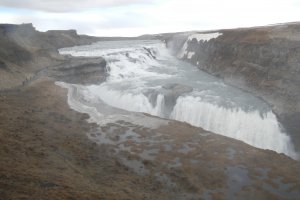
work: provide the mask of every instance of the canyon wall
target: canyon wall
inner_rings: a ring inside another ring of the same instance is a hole
[[[270,26],[225,30],[221,30],[206,32],[191,32],[171,34],[165,34],[163,39],[165,40],[168,48],[179,58],[196,66],[200,69],[223,79],[226,83],[240,88],[253,94],[258,97],[263,99],[272,106],[274,112],[277,114],[284,126],[294,139],[296,146],[300,147],[299,133],[300,125],[300,23],[288,23]]]

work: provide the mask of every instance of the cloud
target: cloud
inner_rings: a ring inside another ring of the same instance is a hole
[[[54,0],[5,0],[7,1],[0,0],[0,6],[4,2],[12,4],[16,7],[24,7],[32,9],[0,8],[0,23],[27,23],[32,22],[38,30],[43,31],[54,29],[76,29],[81,34],[85,34],[103,36],[135,36],[143,34],[197,30],[205,30],[242,27],[256,26],[300,20],[300,5],[298,0],[254,0],[250,1],[230,0],[138,0],[117,0],[113,1],[101,0],[97,1],[91,0],[80,1]]]
[[[33,10],[43,11],[50,12],[64,12],[83,11],[89,9],[101,8],[108,7],[113,7],[133,5],[148,4],[150,4],[154,2],[154,0],[0,0],[0,5],[7,7],[14,8],[23,8]]]
[[[108,9],[101,9],[89,11],[81,12],[76,12],[58,13],[34,11],[30,12],[26,11],[19,11],[15,9],[9,9],[4,11],[0,9],[0,23],[11,23],[15,24],[28,23],[32,23],[39,31],[56,30],[76,29],[79,34],[97,35],[104,36],[129,36],[143,34],[147,25],[149,19],[145,17],[142,13],[135,12],[135,7],[130,10],[122,8],[110,8]]]

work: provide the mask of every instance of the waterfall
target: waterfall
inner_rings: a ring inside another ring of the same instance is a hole
[[[244,111],[239,108],[227,108],[201,101],[201,98],[188,96],[186,97],[179,97],[171,115],[170,118],[177,120],[186,122],[213,132],[220,134],[243,141],[246,143],[259,148],[266,149],[271,149],[279,153],[283,153],[296,159],[296,156],[289,137],[283,133],[275,115],[270,111],[261,115],[257,110],[248,112]]]
[[[199,70],[187,63],[184,63],[171,56],[163,45],[158,41],[114,41],[112,42],[101,42],[88,46],[80,46],[62,49],[59,51],[64,54],[70,54],[74,56],[101,56],[105,58],[109,74],[107,81],[99,85],[81,86],[85,88],[83,96],[85,96],[87,101],[92,101],[94,106],[100,101],[117,108],[130,111],[147,113],[157,116],[176,120],[186,122],[213,132],[243,141],[246,143],[259,148],[273,150],[279,153],[283,153],[293,158],[298,158],[289,136],[284,131],[270,107],[260,100],[238,89],[228,86],[221,81]],[[162,87],[169,84],[175,84],[192,88],[193,92],[186,90],[183,94],[178,90],[171,90]],[[205,41],[219,36],[219,34],[201,35],[193,35],[194,38]],[[71,101],[68,102],[75,104]]]
[[[156,101],[154,107],[152,104],[146,96],[142,93],[140,93],[134,94],[109,88],[104,84],[105,85],[97,86],[89,86],[88,89],[90,93],[94,94],[104,102],[111,106],[122,109],[135,112],[142,112],[157,116],[164,116],[162,115],[164,108],[164,96],[160,94],[157,96]]]

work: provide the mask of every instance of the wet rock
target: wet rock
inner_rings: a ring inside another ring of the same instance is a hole
[[[193,90],[193,88],[189,86],[184,85],[175,83],[169,83],[171,84],[166,84],[162,86],[163,90],[165,105],[165,115],[168,116],[169,116],[173,109],[173,108],[175,105],[178,97],[186,93],[192,92]]]
[[[153,107],[156,107],[158,95],[160,94],[164,96],[164,111],[165,111],[164,115],[165,117],[169,117],[170,113],[172,112],[173,108],[175,105],[178,97],[186,93],[192,92],[193,90],[193,88],[189,86],[181,84],[175,83],[169,83],[162,86],[161,90],[157,90],[153,89],[145,91],[144,94],[148,99],[150,103],[151,103]]]
[[[49,73],[49,76],[55,77],[57,80],[69,83],[76,84],[98,84],[104,81],[106,77],[107,73],[106,68],[106,62],[103,58],[99,57],[85,58],[87,57],[73,57],[69,56],[71,57],[67,57],[65,62],[57,66],[50,69],[48,73]]]

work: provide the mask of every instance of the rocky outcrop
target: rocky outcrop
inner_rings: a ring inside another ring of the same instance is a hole
[[[55,66],[62,68],[69,68],[75,64],[73,63],[78,63],[73,71],[78,71],[78,66],[84,63],[85,66],[96,65],[95,59],[91,59],[89,64],[88,58],[81,61],[77,58],[73,58],[60,55],[57,49],[59,48],[93,43],[100,39],[99,38],[87,36],[78,35],[75,30],[38,32],[31,24],[14,25],[12,24],[1,24],[0,29],[0,90],[12,88],[25,84],[39,76],[46,73],[46,70]],[[100,59],[96,66],[102,66],[100,69],[95,69],[95,73],[103,70],[103,59]],[[59,74],[55,75],[52,73],[53,77],[62,77],[62,69]],[[79,73],[82,75],[87,75],[87,73]],[[92,74],[90,69],[89,74]],[[67,65],[63,67],[64,63]]]
[[[169,118],[170,115],[176,103],[178,97],[186,93],[192,92],[193,90],[193,88],[189,86],[176,83],[169,83],[167,84],[163,85],[161,90],[160,91],[153,89],[147,90],[144,94],[149,100],[153,107],[157,107],[156,106],[159,93],[161,96],[162,94],[164,99],[163,104],[163,112],[164,110],[163,117],[168,118]]]
[[[192,87],[184,85],[173,83],[169,84],[166,84],[162,86],[164,96],[165,108],[165,115],[169,117],[176,103],[177,98],[181,95],[191,92],[193,89]]]
[[[50,30],[44,33],[46,34],[47,39],[52,45],[56,47],[56,49],[62,48],[65,47],[69,47],[77,45],[85,45],[90,44],[96,42],[100,40],[100,38],[91,36],[83,35],[78,35],[76,30]]]
[[[55,77],[58,80],[69,83],[76,84],[96,84],[105,81],[107,73],[106,70],[106,62],[103,58],[99,57],[85,58],[87,57],[78,57],[66,56],[65,62],[52,68],[48,70],[49,74],[47,74],[51,77]]]
[[[228,30],[221,30],[209,32],[197,32],[170,34],[164,38],[168,46],[179,58],[197,66],[198,68],[223,79],[227,83],[252,93],[268,102],[284,124],[285,128],[294,136],[299,134],[300,126],[300,117],[299,119],[300,108],[300,23],[289,23],[271,26]],[[300,146],[299,136],[293,139],[299,148]]]

